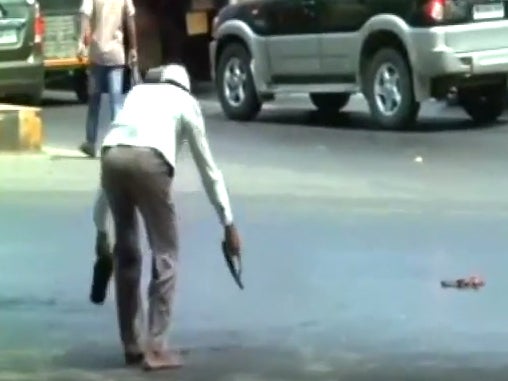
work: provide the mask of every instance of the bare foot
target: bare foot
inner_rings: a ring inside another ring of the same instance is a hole
[[[174,369],[179,368],[183,366],[183,360],[181,355],[179,352],[171,351],[147,351],[145,354],[143,364],[143,368],[148,371],[168,369]]]
[[[144,358],[144,354],[139,352],[135,352],[129,353],[131,352],[125,352],[125,362],[127,366],[131,366],[138,365],[138,366],[143,362]]]

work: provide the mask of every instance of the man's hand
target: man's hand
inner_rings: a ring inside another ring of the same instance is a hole
[[[130,49],[128,55],[128,64],[131,65],[137,64],[138,60],[137,50],[135,49]]]
[[[239,235],[237,230],[235,226],[233,225],[229,225],[225,227],[225,235],[224,239],[228,248],[230,253],[235,256],[240,256],[241,250],[241,244]]]
[[[80,41],[78,45],[77,54],[77,56],[79,60],[83,60],[84,56],[85,58],[87,54],[87,48],[84,42],[82,41]]]
[[[237,230],[232,224],[225,227],[225,235],[224,240],[222,243],[222,249],[227,266],[235,282],[242,291],[244,287],[241,277],[242,272],[241,249],[240,239]]]

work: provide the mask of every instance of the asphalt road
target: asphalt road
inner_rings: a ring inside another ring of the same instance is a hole
[[[212,148],[228,182],[236,217],[244,242],[245,292],[236,290],[223,264],[218,249],[220,229],[187,154],[182,158],[175,187],[182,238],[181,270],[171,343],[187,350],[187,365],[182,371],[146,375],[136,370],[123,369],[111,294],[106,306],[99,308],[87,304],[93,234],[90,211],[98,174],[96,160],[62,158],[43,164],[39,159],[18,166],[19,158],[9,158],[0,173],[0,226],[2,233],[0,261],[0,380],[278,380],[505,380],[508,369],[508,309],[505,302],[507,256],[508,184],[505,167],[508,160],[508,119],[486,128],[474,128],[461,111],[433,103],[425,105],[419,125],[413,131],[377,131],[369,128],[363,100],[356,100],[342,113],[334,117],[319,117],[304,98],[287,98],[266,109],[254,123],[236,123],[225,120],[213,98],[206,96],[203,107]],[[85,108],[62,98],[48,102],[44,109],[48,146],[75,149],[84,135]],[[480,291],[441,290],[439,281],[475,274],[483,276],[488,284]]]

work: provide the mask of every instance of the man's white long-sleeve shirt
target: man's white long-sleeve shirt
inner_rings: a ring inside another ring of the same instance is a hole
[[[167,161],[176,170],[177,155],[186,140],[199,172],[208,197],[215,208],[223,225],[228,225],[234,222],[228,194],[223,177],[212,156],[206,134],[204,121],[199,104],[192,95],[171,84],[141,84],[134,87],[128,94],[121,110],[111,125],[111,129],[104,139],[102,146],[107,147],[122,145],[149,147],[159,151]]]

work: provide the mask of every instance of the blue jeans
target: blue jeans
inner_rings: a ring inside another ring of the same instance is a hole
[[[123,103],[123,86],[124,66],[106,66],[94,64],[90,66],[89,79],[89,99],[86,126],[86,138],[87,142],[95,146],[97,142],[99,123],[99,117],[101,105],[101,96],[106,90],[109,94],[111,114],[111,119],[115,118]]]

